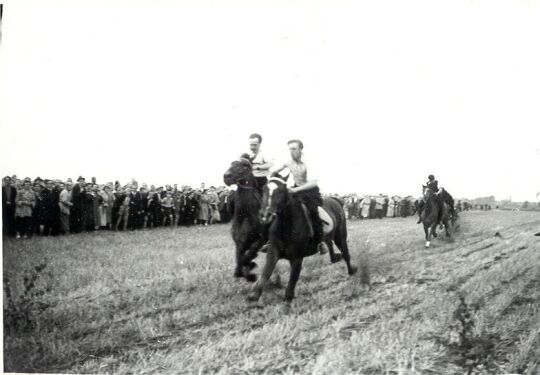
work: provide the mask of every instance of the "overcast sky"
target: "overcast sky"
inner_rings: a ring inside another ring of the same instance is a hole
[[[222,184],[222,176],[231,161],[247,150],[249,133],[262,133],[265,152],[280,160],[288,155],[286,143],[291,137],[304,140],[306,157],[316,166],[323,192],[416,195],[430,173],[457,198],[494,195],[500,199],[537,201],[540,190],[540,3],[536,1],[204,1],[61,1],[7,1],[3,10],[0,79],[2,174],[56,178],[96,176],[102,182],[135,178],[141,183]]]

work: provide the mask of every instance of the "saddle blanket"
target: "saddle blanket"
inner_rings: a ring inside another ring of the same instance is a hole
[[[319,206],[318,209],[319,216],[323,224],[323,235],[325,236],[333,231],[335,225],[333,220],[326,210],[321,206]],[[310,230],[310,237],[313,237],[313,232],[312,223],[310,218],[309,213],[305,205],[303,203],[302,206],[305,216],[308,222]]]

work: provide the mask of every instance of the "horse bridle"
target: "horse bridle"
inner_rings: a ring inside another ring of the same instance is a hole
[[[239,188],[246,189],[255,189],[255,187],[247,186],[246,186],[241,182],[248,183],[248,179],[244,176],[240,176],[236,181],[235,179],[235,183]],[[240,162],[244,162],[244,161],[248,162],[251,167],[251,162],[249,159],[243,158],[239,158],[238,161]]]

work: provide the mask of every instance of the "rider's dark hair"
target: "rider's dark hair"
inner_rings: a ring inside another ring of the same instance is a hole
[[[259,143],[262,143],[262,137],[261,135],[257,133],[254,133],[249,136],[249,139],[256,138],[259,140]]]
[[[297,143],[300,149],[303,149],[303,145],[302,141],[301,141],[297,139],[292,139],[287,142],[287,145],[290,145],[292,143]]]

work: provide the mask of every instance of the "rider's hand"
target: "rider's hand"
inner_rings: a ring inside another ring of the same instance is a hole
[[[288,187],[289,194],[290,193],[292,194],[296,193],[296,189],[292,187]]]

